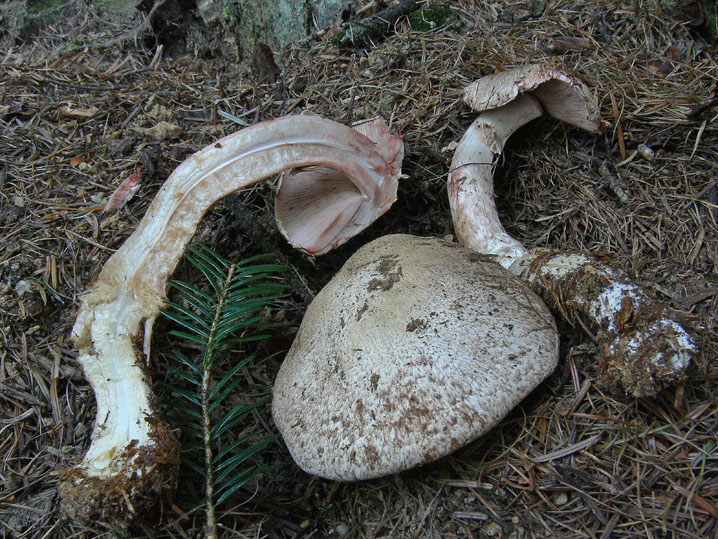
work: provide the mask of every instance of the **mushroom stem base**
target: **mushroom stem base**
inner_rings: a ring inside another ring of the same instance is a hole
[[[99,520],[113,522],[124,528],[135,522],[158,522],[168,509],[176,489],[179,464],[180,446],[175,433],[158,419],[148,417],[148,422],[152,425],[151,442],[140,447],[129,444],[113,463],[123,472],[105,477],[89,474],[80,467],[69,469],[62,475],[59,486],[62,510],[73,520],[82,521]]]
[[[594,337],[599,346],[602,357],[598,366],[601,383],[612,388],[619,388],[636,397],[653,396],[664,387],[685,380],[685,371],[699,349],[681,323],[679,314],[669,310],[646,289],[634,283],[624,271],[609,265],[597,256],[544,250],[533,250],[513,264],[508,270],[527,281],[532,289],[554,310],[570,321],[580,321],[582,325],[596,329]]]

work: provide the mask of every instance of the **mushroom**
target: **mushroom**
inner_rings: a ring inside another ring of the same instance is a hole
[[[606,124],[599,119],[597,100],[579,80],[555,69],[539,65],[530,65],[485,77],[466,87],[464,101],[480,113],[456,147],[448,182],[448,193],[457,236],[461,243],[481,252],[496,255],[499,262],[513,273],[522,277],[557,312],[567,315],[569,319],[586,318],[597,331],[595,337],[602,355],[599,370],[606,385],[621,388],[636,397],[655,395],[663,387],[683,380],[690,361],[699,351],[680,321],[680,317],[658,301],[649,291],[632,281],[626,272],[595,255],[536,249],[529,251],[505,232],[498,218],[493,195],[493,169],[507,139],[517,129],[545,111],[559,119],[592,132],[599,132]]]
[[[298,169],[284,170],[280,176],[275,203],[275,216],[280,231],[291,244],[297,248],[315,254],[325,254],[333,243],[325,241],[325,236],[333,234],[335,229],[350,238],[375,220],[377,215],[383,214],[396,199],[396,178],[392,185],[391,195],[376,199],[372,205],[364,204],[364,198],[358,187],[339,170],[324,166],[311,166]],[[373,120],[354,126],[354,130],[377,142],[375,150],[391,168],[402,160],[404,148],[402,138],[391,134],[383,120]],[[353,217],[358,213],[357,208],[367,213],[366,217]]]
[[[689,357],[696,351],[692,340],[671,314],[622,272],[587,254],[529,251],[504,231],[496,211],[493,193],[493,168],[509,135],[544,112],[595,133],[605,125],[599,118],[597,101],[578,79],[543,66],[529,66],[484,78],[468,88],[465,97],[471,105],[483,111],[457,145],[449,177],[448,191],[457,237],[465,248],[439,240],[400,235],[378,239],[358,251],[310,304],[296,338],[279,371],[274,387],[273,416],[294,460],[307,472],[331,479],[352,480],[382,476],[432,461],[475,439],[497,423],[553,370],[557,360],[557,335],[553,318],[529,286],[561,312],[590,317],[598,329],[605,364],[626,366],[619,376],[610,368],[604,369],[607,377],[619,380],[627,391],[637,395],[652,394],[664,384],[681,378]]]
[[[334,480],[368,479],[394,473],[434,460],[468,443],[490,429],[554,369],[558,358],[558,335],[552,316],[539,297],[490,257],[448,241],[405,235],[388,235],[369,243],[356,252],[309,306],[293,344],[276,377],[273,394],[272,415],[296,463],[307,472]]]
[[[467,130],[455,149],[448,181],[449,200],[456,236],[461,243],[479,252],[496,255],[499,262],[507,268],[517,258],[525,254],[526,250],[520,243],[505,232],[498,217],[493,196],[493,173],[496,162],[511,134],[527,123],[541,116],[544,111],[561,120],[595,133],[600,132],[606,123],[600,120],[597,100],[580,81],[557,70],[539,65],[531,65],[484,77],[469,86],[464,91],[464,101],[475,110],[482,112]]]
[[[81,463],[63,474],[60,487],[65,512],[78,518],[112,518],[121,523],[145,516],[173,491],[176,480],[179,449],[175,433],[162,421],[141,363],[150,357],[152,326],[164,301],[165,285],[204,214],[217,200],[241,188],[291,168],[316,166],[334,170],[333,183],[340,186],[344,196],[336,198],[336,204],[322,204],[317,210],[321,216],[314,218],[315,236],[302,235],[292,240],[297,246],[313,254],[323,253],[349,239],[387,210],[395,198],[403,150],[400,136],[390,134],[381,120],[376,120],[362,132],[316,116],[298,115],[267,121],[231,134],[189,157],[173,172],[158,193],[135,231],[105,264],[96,282],[84,296],[71,336],[79,350],[78,360],[95,393],[97,417],[90,447]],[[288,177],[281,189],[290,189],[292,178]],[[285,214],[290,218],[292,209],[288,207]]]

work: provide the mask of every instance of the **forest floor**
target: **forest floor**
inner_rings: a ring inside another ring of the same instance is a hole
[[[187,156],[239,128],[224,112],[249,124],[307,110],[347,124],[381,115],[407,143],[397,203],[369,229],[326,256],[314,258],[292,250],[274,225],[271,182],[243,191],[215,205],[194,238],[230,258],[270,252],[288,266],[293,293],[270,313],[282,325],[254,351],[265,360],[246,370],[245,388],[254,395],[266,395],[310,300],[360,245],[390,232],[442,237],[453,234],[445,183],[452,152],[446,147],[458,140],[476,115],[461,101],[463,87],[484,75],[529,63],[545,63],[578,75],[598,97],[608,129],[596,136],[544,117],[513,136],[496,171],[496,200],[504,227],[524,244],[607,254],[683,317],[702,350],[683,383],[652,398],[634,399],[599,386],[595,368],[596,347],[580,326],[563,325],[559,368],[488,434],[438,462],[382,479],[342,484],[309,476],[296,467],[280,439],[256,458],[275,465],[222,507],[218,516],[225,537],[714,537],[718,531],[718,133],[718,50],[691,26],[691,15],[662,2],[557,1],[453,2],[447,24],[417,30],[401,19],[390,36],[365,48],[338,49],[331,40],[313,39],[275,60],[255,59],[251,75],[215,53],[196,22],[164,42],[149,29],[133,39],[109,41],[134,29],[139,21],[114,21],[87,5],[0,52],[0,535],[23,537],[195,537],[202,531],[202,512],[177,500],[158,522],[123,531],[110,522],[76,523],[62,515],[57,487],[62,472],[85,455],[95,419],[94,396],[79,367],[70,334],[81,296],[108,258],[134,230],[163,181]],[[119,184],[134,173],[142,178],[138,193],[117,213],[103,213],[105,202]],[[157,322],[152,380],[165,379],[171,343],[166,322]],[[246,428],[272,434],[269,407],[258,411]],[[146,130],[165,120],[179,128],[156,139]],[[182,471],[179,492],[200,489],[195,475]]]

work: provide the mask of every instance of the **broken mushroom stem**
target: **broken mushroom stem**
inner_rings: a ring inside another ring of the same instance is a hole
[[[681,381],[692,357],[697,353],[697,348],[691,337],[682,326],[676,313],[672,312],[648,291],[634,282],[626,272],[597,256],[579,253],[569,253],[537,249],[531,251],[513,263],[508,270],[527,281],[532,289],[540,295],[549,306],[570,321],[589,318],[596,333],[592,336],[598,345],[602,360],[599,365],[599,376],[605,385],[622,387],[625,392],[637,397],[653,395],[661,388]]]
[[[175,437],[158,416],[152,391],[140,365],[149,358],[153,324],[164,302],[166,283],[203,216],[215,202],[231,193],[290,168],[318,166],[336,171],[335,183],[346,183],[333,203],[315,207],[314,234],[289,239],[297,246],[312,254],[321,254],[348,240],[387,210],[395,199],[403,149],[400,136],[390,134],[382,120],[374,120],[364,133],[316,116],[298,115],[267,121],[225,137],[188,158],[171,175],[157,194],[137,229],[104,265],[97,281],[84,297],[71,335],[79,351],[78,359],[96,395],[97,417],[90,447],[82,463],[65,474],[61,486],[65,510],[74,517],[112,516],[121,521],[134,519],[174,487],[179,449]],[[291,196],[285,213],[291,216]],[[311,202],[311,194],[303,193]]]
[[[479,252],[496,256],[499,263],[524,279],[555,310],[572,320],[577,317],[589,319],[602,355],[599,369],[605,383],[621,387],[634,396],[651,396],[670,383],[680,382],[691,359],[698,353],[696,344],[680,323],[679,316],[660,303],[651,293],[631,280],[627,273],[594,256],[537,250],[529,251],[503,229],[496,210],[493,191],[493,175],[495,164],[506,142],[514,131],[542,114],[544,110],[552,116],[592,132],[599,132],[604,125],[599,116],[597,101],[583,84],[575,78],[548,67],[531,65],[485,77],[467,87],[463,99],[480,113],[456,147],[448,180],[448,193],[457,236],[461,243]]]

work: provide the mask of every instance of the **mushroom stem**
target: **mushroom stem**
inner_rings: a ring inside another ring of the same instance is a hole
[[[625,272],[592,255],[541,250],[532,250],[509,268],[511,272],[527,281],[530,287],[542,297],[550,307],[571,321],[583,316],[590,319],[597,331],[594,337],[600,348],[602,359],[598,371],[604,384],[623,388],[628,393],[637,397],[653,395],[662,387],[681,381],[692,357],[697,354],[697,348],[692,338],[680,324],[678,315],[672,312],[645,289],[635,284]]]
[[[696,344],[678,321],[679,317],[663,305],[648,291],[632,282],[626,273],[592,256],[533,250],[529,252],[502,228],[496,211],[493,192],[493,170],[495,162],[509,136],[519,127],[541,115],[542,107],[554,117],[593,132],[599,132],[605,123],[600,120],[596,99],[580,81],[554,69],[541,66],[526,66],[486,77],[467,87],[463,99],[481,113],[456,147],[448,182],[448,191],[457,237],[462,244],[482,253],[495,255],[499,263],[524,279],[554,310],[573,320],[580,314],[598,329],[596,338],[601,348],[602,358],[599,369],[605,382],[618,386],[635,396],[652,396],[666,385],[685,379],[684,371],[698,351]]]
[[[178,451],[177,439],[157,415],[152,392],[145,377],[137,349],[140,342],[145,359],[149,358],[153,324],[164,301],[165,285],[204,214],[218,200],[235,191],[292,167],[320,166],[334,169],[358,194],[350,212],[324,208],[323,218],[315,222],[317,238],[306,237],[305,250],[321,254],[346,241],[384,213],[395,199],[401,158],[401,151],[388,161],[377,148],[402,139],[385,131],[386,141],[380,137],[373,140],[346,126],[314,116],[290,116],[264,122],[225,137],[188,158],[168,178],[135,231],[104,266],[96,283],[84,297],[72,334],[79,351],[78,360],[95,392],[97,403],[97,418],[91,446],[80,465],[66,473],[61,486],[65,510],[73,516],[86,517],[109,516],[131,521],[175,485]]]
[[[541,116],[543,110],[538,100],[529,94],[523,94],[507,104],[495,109],[484,112],[474,121],[463,136],[454,153],[448,183],[448,194],[456,235],[462,244],[481,253],[496,255],[499,262],[506,268],[527,252],[523,245],[506,233],[500,222],[495,203],[493,187],[493,179],[495,164],[511,134],[525,124]]]

